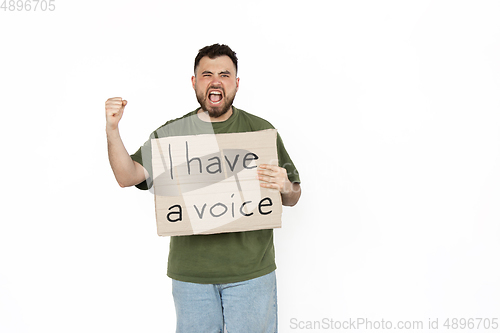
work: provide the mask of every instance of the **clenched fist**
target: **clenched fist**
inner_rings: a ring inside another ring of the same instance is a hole
[[[128,102],[120,97],[116,97],[114,98],[110,98],[106,101],[105,105],[106,115],[106,130],[115,130],[118,128],[118,124],[123,114],[124,109],[127,103]]]

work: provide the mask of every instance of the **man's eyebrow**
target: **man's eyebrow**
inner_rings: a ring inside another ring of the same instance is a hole
[[[223,71],[219,72],[219,75],[231,75],[231,72],[228,70]],[[213,72],[209,71],[210,70],[206,70],[202,72],[201,75],[208,74],[214,75],[213,74]]]

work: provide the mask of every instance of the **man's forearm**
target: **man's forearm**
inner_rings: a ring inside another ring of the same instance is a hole
[[[292,183],[291,188],[291,190],[286,193],[282,193],[282,204],[285,206],[294,206],[298,201],[301,195],[301,188],[299,183]]]
[[[112,130],[107,130],[108,155],[111,167],[118,183],[122,187],[126,187],[135,185],[145,180],[147,176],[142,166],[132,160],[125,147],[121,139],[118,129]]]

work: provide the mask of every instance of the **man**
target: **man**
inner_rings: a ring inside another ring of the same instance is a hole
[[[277,332],[277,321],[276,286],[273,233],[273,229],[207,235],[171,236],[167,275],[172,278],[172,289],[177,316],[177,332],[222,332],[225,327],[229,333]],[[245,111],[235,108],[232,104],[239,86],[236,54],[226,45],[215,44],[201,49],[195,60],[194,74],[192,82],[200,108],[174,120],[169,121],[151,134],[150,138],[181,135],[246,132],[273,128],[270,123]],[[118,126],[127,102],[118,97],[106,100],[106,126],[109,160],[118,184],[122,187],[134,186],[145,190],[152,186],[151,143],[149,139],[135,154],[129,156],[119,135]],[[277,143],[279,166],[260,165],[258,172],[262,187],[280,190],[283,205],[292,206],[296,204],[301,194],[299,175],[278,134]]]

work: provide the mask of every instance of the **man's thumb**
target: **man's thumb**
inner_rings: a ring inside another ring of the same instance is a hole
[[[124,101],[123,99],[122,104],[123,107],[127,105],[127,101],[125,99]]]

